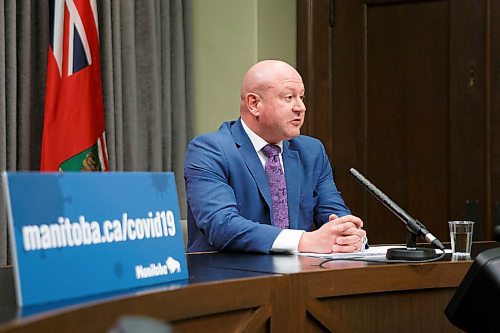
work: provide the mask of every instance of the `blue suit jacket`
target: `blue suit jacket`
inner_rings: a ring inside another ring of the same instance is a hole
[[[272,203],[263,166],[249,138],[239,120],[223,123],[217,132],[205,134],[196,138],[189,144],[185,160],[184,172],[188,205],[188,252],[220,250],[232,250],[268,253],[281,229],[272,225]],[[324,224],[332,213],[342,216],[350,213],[335,185],[331,166],[323,146],[320,141],[311,137],[302,136],[283,142],[283,151],[282,155],[286,178],[290,228],[310,231]]]

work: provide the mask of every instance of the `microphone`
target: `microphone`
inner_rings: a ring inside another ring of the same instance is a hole
[[[412,217],[380,190],[359,172],[355,168],[351,168],[350,171],[351,175],[357,180],[373,195],[386,207],[402,221],[413,236],[421,236],[434,247],[443,251],[446,249],[441,242],[431,233],[427,229],[422,223]],[[420,255],[412,252],[411,254],[403,254],[404,258],[412,260],[417,259],[413,257]],[[408,244],[408,250],[416,250],[415,244]],[[422,255],[431,256],[430,252]],[[432,250],[434,258],[436,256],[435,251]],[[418,249],[427,252],[427,249]]]

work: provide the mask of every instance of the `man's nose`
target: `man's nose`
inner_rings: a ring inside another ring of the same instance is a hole
[[[295,102],[294,111],[300,112],[304,112],[306,111],[306,107],[304,101],[300,98],[298,98],[296,104]]]

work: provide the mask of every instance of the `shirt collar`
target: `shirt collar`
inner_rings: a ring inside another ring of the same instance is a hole
[[[242,118],[241,121],[244,130],[250,139],[254,148],[256,152],[260,152],[264,146],[265,146],[269,143],[259,136],[248,127],[243,120]],[[280,142],[276,143],[280,148],[282,154],[283,151],[283,141],[279,141]]]

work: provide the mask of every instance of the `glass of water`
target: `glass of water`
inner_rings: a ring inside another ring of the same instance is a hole
[[[473,221],[449,221],[449,226],[451,242],[452,252],[452,259],[462,259],[466,260],[470,259],[471,248],[472,244],[473,229],[474,223]]]

